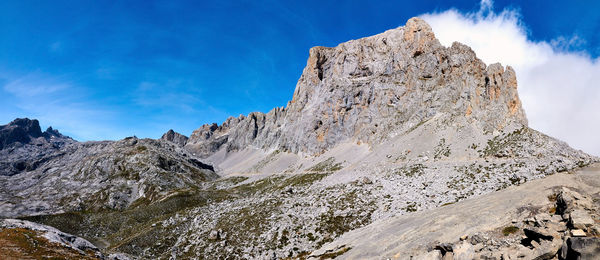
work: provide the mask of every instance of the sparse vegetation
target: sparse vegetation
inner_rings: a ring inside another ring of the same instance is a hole
[[[502,231],[503,235],[506,236],[510,235],[511,234],[515,233],[519,231],[519,228],[515,226],[507,226],[509,227],[505,227]]]
[[[442,158],[443,157],[449,157],[451,153],[451,151],[449,145],[446,144],[446,142],[445,138],[441,138],[438,144],[435,148],[434,153],[434,159],[438,160]]]
[[[422,164],[414,164],[412,165],[406,166],[399,168],[395,169],[392,173],[398,175],[400,175],[408,177],[420,176],[424,174],[424,171],[427,167]]]
[[[323,161],[318,163],[307,170],[309,172],[334,172],[339,170],[343,168],[341,163],[337,163],[335,162],[335,158],[331,157],[329,157],[329,158]]]
[[[74,249],[65,247],[59,244],[51,242],[36,231],[23,228],[7,228],[5,229],[0,229],[0,255],[4,259],[99,259],[91,249],[83,254]]]
[[[406,212],[416,212],[418,209],[417,203],[415,202],[409,202],[406,204],[408,205],[403,208],[402,209]]]
[[[500,135],[488,140],[487,145],[483,150],[478,150],[481,157],[493,156],[498,157],[506,157],[511,155],[511,153],[522,148],[522,146],[525,140],[530,137],[531,131],[526,127],[522,127],[510,133],[504,135]]]

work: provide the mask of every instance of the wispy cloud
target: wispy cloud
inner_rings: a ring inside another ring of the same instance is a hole
[[[488,64],[496,62],[511,66],[516,70],[519,87],[519,93],[531,127],[567,142],[574,147],[600,156],[600,137],[597,133],[600,128],[600,67],[600,60],[591,58],[586,53],[570,51],[574,45],[581,44],[581,40],[576,36],[563,36],[550,41],[533,41],[528,38],[528,29],[520,18],[518,10],[506,9],[498,13],[493,10],[493,2],[489,0],[482,0],[480,11],[472,13],[463,13],[453,9],[441,12],[424,14],[420,16],[429,23],[442,44],[449,46],[456,40],[472,47],[479,57]]]
[[[2,122],[6,123],[17,117],[29,117],[39,119],[42,125],[58,127],[60,131],[80,140],[87,140],[104,139],[108,137],[120,137],[121,133],[118,129],[114,129],[108,121],[116,115],[112,112],[89,101],[85,91],[64,77],[53,77],[37,71],[23,76],[11,77],[3,74],[5,84],[1,87],[4,92],[0,100],[11,105],[2,108]]]
[[[58,80],[50,78],[39,73],[30,73],[30,74],[17,78],[8,80],[8,82],[3,86],[3,90],[18,97],[33,97],[37,96],[54,94],[63,91],[68,90],[70,86],[68,82],[62,82]]]

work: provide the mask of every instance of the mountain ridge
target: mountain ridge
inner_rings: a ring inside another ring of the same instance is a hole
[[[277,149],[294,153],[303,152],[310,154],[319,154],[349,139],[374,145],[399,132],[406,131],[440,113],[462,114],[481,124],[485,131],[491,132],[502,129],[513,123],[527,126],[527,120],[518,97],[516,76],[511,66],[503,67],[497,63],[486,66],[469,47],[455,42],[450,48],[443,47],[435,37],[429,25],[419,18],[413,18],[408,21],[406,26],[393,29],[377,35],[347,42],[331,48],[323,47],[311,47],[306,67],[298,82],[292,99],[286,107],[275,108],[267,113],[254,112],[246,116],[230,117],[222,125],[205,125],[194,131],[185,146],[190,150],[196,152],[203,158],[225,146],[227,151],[233,151],[252,146],[262,149]],[[437,90],[434,85],[442,81],[453,91]],[[472,75],[458,75],[467,69]],[[452,96],[445,100],[444,95]]]

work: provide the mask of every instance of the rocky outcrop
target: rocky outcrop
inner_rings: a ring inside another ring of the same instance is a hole
[[[393,136],[407,132],[412,128],[434,117],[466,117],[469,124],[474,124],[486,132],[500,131],[510,125],[527,126],[527,121],[517,94],[517,82],[514,70],[509,66],[505,68],[499,64],[485,65],[468,46],[455,42],[450,48],[443,47],[435,37],[429,25],[419,18],[411,18],[405,26],[373,36],[340,44],[335,48],[315,47],[310,50],[307,64],[298,82],[292,99],[285,108],[276,108],[266,114],[258,113],[228,119],[221,125],[206,125],[195,131],[186,145],[189,149],[203,156],[208,156],[223,147],[229,151],[242,149],[249,146],[260,148],[270,148],[293,152],[321,153],[345,141],[351,140],[376,145]]]
[[[6,125],[0,126],[0,175],[8,176],[17,174],[21,172],[35,170],[38,166],[60,154],[59,150],[71,144],[76,142],[69,137],[62,135],[59,131],[49,127],[46,131],[42,132],[40,128],[38,120],[31,120],[27,118],[18,118]]]
[[[0,255],[5,259],[30,259],[45,258],[52,255],[54,258],[75,259],[106,259],[98,248],[88,241],[82,238],[62,232],[55,228],[27,221],[14,219],[0,219]]]
[[[7,147],[16,143],[24,144],[29,143],[32,139],[37,138],[42,136],[42,133],[39,124],[38,120],[32,120],[25,118],[18,118],[7,124],[9,125],[0,126],[0,149]]]
[[[64,139],[71,139],[68,137],[64,136],[50,126],[46,131],[42,132],[38,120],[31,120],[27,118],[18,118],[6,125],[0,126],[0,150],[14,146],[21,146],[29,143],[38,138],[42,138],[46,140],[57,138]]]
[[[179,133],[175,132],[174,130],[170,129],[169,131],[164,134],[163,135],[160,139],[168,141],[173,143],[181,147],[185,146],[186,142],[187,144],[188,137]]]

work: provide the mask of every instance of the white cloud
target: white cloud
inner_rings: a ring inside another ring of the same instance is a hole
[[[19,97],[31,97],[51,94],[66,90],[70,87],[68,83],[62,82],[58,80],[47,77],[38,73],[31,73],[25,76],[11,80],[6,84],[4,85],[3,89],[7,92]]]
[[[432,26],[437,37],[443,45],[449,46],[455,41],[469,45],[486,64],[498,62],[512,66],[517,74],[520,96],[531,127],[552,136],[567,142],[573,147],[600,156],[600,73],[600,59],[593,59],[584,52],[569,52],[571,46],[581,44],[582,40],[576,36],[561,36],[550,42],[529,40],[527,29],[521,20],[518,11],[506,9],[499,13],[493,12],[493,3],[489,0],[481,0],[481,10],[475,13],[461,13],[453,9],[438,13],[429,13],[420,16]]]

